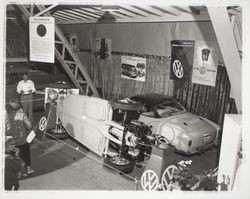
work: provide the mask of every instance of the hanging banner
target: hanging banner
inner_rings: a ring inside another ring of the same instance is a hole
[[[53,17],[30,17],[29,20],[29,24],[30,54],[30,61],[32,61],[54,63],[55,57],[54,51],[55,41],[55,22]]]
[[[215,86],[217,72],[218,62],[218,50],[217,46],[214,42],[204,41],[196,41],[195,45],[194,58],[192,81],[194,83],[206,85],[211,86]]]
[[[96,38],[94,41],[94,48],[93,50],[94,56],[99,57],[101,59],[108,59],[111,55],[111,39],[105,38]]]
[[[146,71],[146,58],[137,57],[129,56],[122,56],[121,61],[121,78],[130,79],[140,81],[145,81]]]
[[[194,47],[195,41],[189,40],[174,40],[172,41],[171,42],[171,62],[170,79],[176,80],[189,81],[191,80],[192,68],[193,64],[194,52]]]

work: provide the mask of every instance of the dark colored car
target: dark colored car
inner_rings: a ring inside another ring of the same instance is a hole
[[[136,78],[138,76],[138,72],[135,66],[134,65],[126,64],[122,64],[121,68],[122,74],[123,74],[131,78]]]

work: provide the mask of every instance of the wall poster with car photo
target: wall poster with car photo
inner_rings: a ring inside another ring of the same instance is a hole
[[[141,81],[145,81],[146,73],[146,58],[137,57],[129,56],[122,56],[121,61],[121,78],[131,79],[134,80]]]

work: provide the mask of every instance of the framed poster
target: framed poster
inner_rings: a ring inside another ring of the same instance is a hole
[[[55,45],[55,22],[53,17],[30,17],[29,20],[29,25],[30,55],[30,61],[32,61],[54,63],[55,59],[54,47]]]
[[[122,56],[121,61],[121,78],[130,79],[140,81],[145,81],[146,71],[146,58],[137,57],[129,56]]]

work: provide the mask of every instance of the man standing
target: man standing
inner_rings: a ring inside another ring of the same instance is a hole
[[[18,92],[21,96],[21,98],[22,108],[24,112],[28,117],[31,122],[33,121],[33,94],[36,90],[33,81],[29,80],[29,77],[27,73],[26,73],[22,75],[22,80],[18,82],[17,89],[17,94]]]

